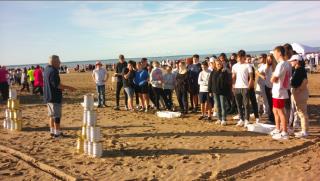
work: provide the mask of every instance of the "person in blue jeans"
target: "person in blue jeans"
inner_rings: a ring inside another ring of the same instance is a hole
[[[103,106],[107,107],[106,103],[105,94],[105,83],[108,77],[108,75],[106,69],[102,68],[102,63],[99,61],[97,61],[96,64],[96,68],[97,69],[93,70],[92,77],[94,81],[96,84],[96,86],[98,94],[98,108],[102,108]]]
[[[215,124],[220,124],[224,126],[227,124],[226,121],[226,104],[225,106],[226,100],[226,96],[229,95],[230,85],[231,79],[228,72],[226,70],[223,66],[223,64],[220,60],[216,60],[215,63],[216,69],[213,70],[210,75],[208,85],[209,96],[214,96],[214,101],[217,107],[218,115],[218,119]]]

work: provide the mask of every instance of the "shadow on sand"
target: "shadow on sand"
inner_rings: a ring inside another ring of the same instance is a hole
[[[180,149],[157,150],[144,150],[136,149],[116,150],[105,150],[103,153],[103,157],[122,157],[126,156],[128,157],[147,156],[151,156],[172,155],[190,155],[211,154],[217,153],[228,154],[237,154],[241,153],[258,152],[262,152],[279,151],[279,149],[233,149],[228,148],[224,149],[216,149],[200,150]]]

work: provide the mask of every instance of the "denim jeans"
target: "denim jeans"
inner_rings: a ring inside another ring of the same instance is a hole
[[[164,95],[168,101],[168,103],[172,109],[173,104],[172,97],[172,90],[170,89],[164,89]]]
[[[226,97],[223,95],[218,94],[214,94],[214,101],[216,105],[218,113],[218,119],[220,120],[224,120],[225,122],[226,118]]]
[[[235,97],[237,105],[238,112],[241,120],[248,120],[249,122],[249,96],[248,89],[246,88],[236,88],[235,91]]]
[[[98,99],[98,105],[105,105],[105,85],[97,85]]]
[[[250,88],[249,90],[248,88],[249,97],[251,105],[252,110],[254,114],[255,118],[259,118],[259,110],[257,102],[254,88]]]

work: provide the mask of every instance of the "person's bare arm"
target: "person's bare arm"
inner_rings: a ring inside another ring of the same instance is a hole
[[[232,73],[232,84],[234,85],[236,81],[236,74],[234,73]]]
[[[254,86],[253,73],[249,73],[249,88],[253,88]]]
[[[92,73],[92,78],[95,83],[96,79],[95,81],[95,75],[96,74]]]
[[[271,81],[273,83],[274,83],[278,82],[279,78],[280,77],[277,77],[273,75],[272,74]]]

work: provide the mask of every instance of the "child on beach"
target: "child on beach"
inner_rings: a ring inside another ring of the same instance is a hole
[[[97,61],[96,64],[96,68],[93,70],[92,75],[93,80],[96,84],[96,88],[98,93],[98,108],[102,108],[104,105],[105,107],[107,106],[105,102],[106,102],[105,95],[105,82],[107,81],[108,75],[106,69],[102,68],[102,63],[99,61]]]
[[[202,70],[199,75],[198,80],[199,88],[199,98],[201,106],[201,115],[199,118],[199,120],[205,119],[209,121],[211,121],[211,103],[208,91],[208,84],[211,71],[209,70],[208,69],[208,64],[207,62],[203,62],[201,66]],[[207,111],[208,111],[208,115],[206,116]]]

